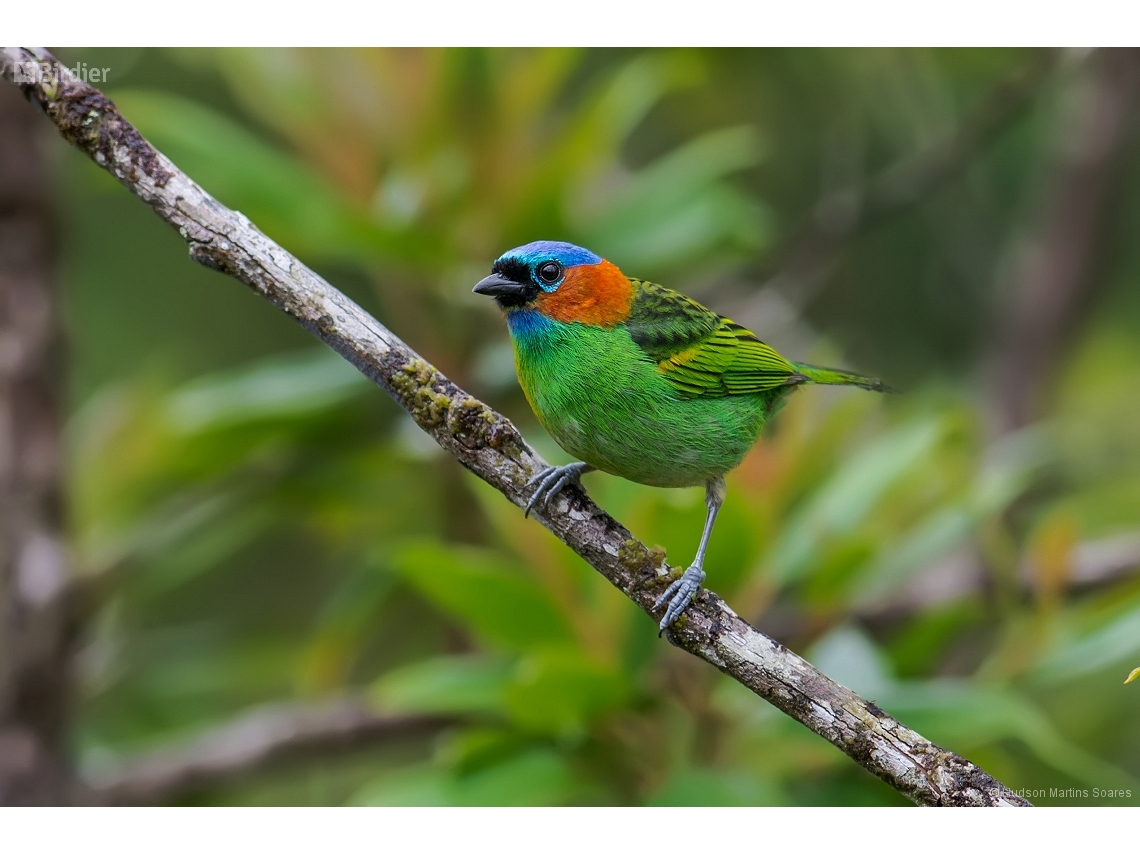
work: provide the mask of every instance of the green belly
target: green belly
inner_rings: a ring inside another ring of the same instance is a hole
[[[755,441],[775,399],[771,392],[714,398],[682,399],[621,326],[607,329],[581,324],[558,325],[558,329],[538,340],[515,340],[516,366],[521,385],[541,423],[566,452],[606,472],[651,486],[676,487],[699,485],[736,467]]]

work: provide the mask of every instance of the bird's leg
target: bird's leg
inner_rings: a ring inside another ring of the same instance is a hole
[[[654,604],[655,610],[668,601],[666,612],[659,624],[659,635],[665,631],[690,604],[706,577],[703,567],[706,552],[711,533],[719,510],[725,498],[725,484],[723,478],[713,478],[706,483],[706,498],[707,514],[704,528],[696,556],[692,565],[685,570],[681,577],[672,582]]]
[[[567,465],[547,468],[529,480],[528,486],[538,484],[525,508],[524,517],[529,515],[532,509],[537,508],[544,511],[548,504],[563,488],[569,484],[578,482],[581,475],[594,470],[593,466],[583,462],[576,462]]]

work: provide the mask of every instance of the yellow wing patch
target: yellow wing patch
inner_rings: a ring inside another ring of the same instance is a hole
[[[804,379],[791,365],[771,347],[758,339],[751,332],[729,320],[721,318],[718,326],[702,340],[659,361],[658,368],[683,397],[716,397],[754,393],[800,382]]]
[[[631,283],[634,296],[625,325],[632,339],[653,362],[683,398],[718,397],[754,393],[803,382],[806,378],[772,348],[758,339],[753,333],[685,296],[650,282],[633,279]]]

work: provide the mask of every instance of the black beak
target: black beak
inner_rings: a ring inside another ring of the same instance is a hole
[[[497,301],[504,305],[523,305],[535,297],[540,289],[532,283],[520,283],[505,277],[497,273],[493,273],[476,284],[473,289],[474,293],[495,297]]]

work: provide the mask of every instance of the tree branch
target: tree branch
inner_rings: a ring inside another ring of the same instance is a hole
[[[284,761],[331,751],[366,747],[416,735],[431,734],[455,720],[443,717],[378,715],[363,700],[350,698],[324,704],[279,703],[257,709],[174,747],[166,747],[115,764],[87,778],[88,801],[106,805],[163,804],[196,792],[240,779]]]
[[[255,228],[246,217],[219,204],[143,138],[103,94],[84,83],[59,77],[18,83],[28,98],[41,107],[66,139],[102,166],[184,236],[193,260],[237,278],[278,306],[390,394],[424,430],[458,461],[521,507],[529,495],[527,479],[547,466],[508,420],[459,388],[381,324]],[[669,635],[671,642],[712,664],[847,753],[861,765],[916,802],[927,805],[1025,805],[1029,804],[969,761],[934,744],[820,672],[796,654],[753,629],[712,592],[703,591]],[[534,516],[648,614],[658,594],[678,572],[575,488],[560,494],[547,512]],[[14,83],[21,63],[56,61],[43,50],[5,49],[3,76]]]

